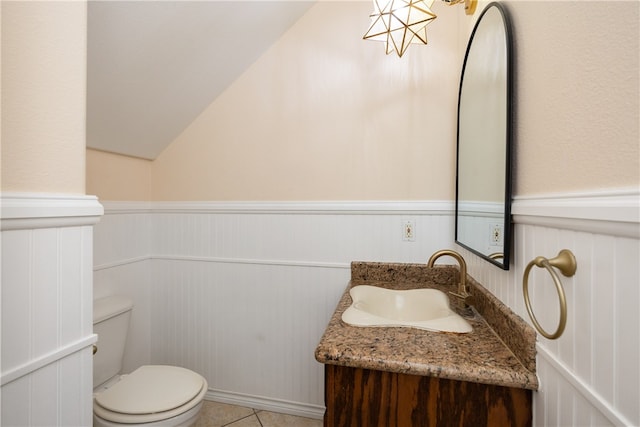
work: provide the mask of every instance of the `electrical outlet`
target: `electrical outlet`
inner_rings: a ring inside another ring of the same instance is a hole
[[[402,237],[403,241],[415,241],[415,221],[413,220],[405,220],[402,225]]]
[[[493,245],[501,245],[503,242],[503,226],[500,224],[493,224],[490,229],[490,244]]]

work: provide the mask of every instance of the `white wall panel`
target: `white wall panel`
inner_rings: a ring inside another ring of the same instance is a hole
[[[39,325],[37,329],[32,330],[30,346],[33,354],[42,354],[58,346],[60,339],[58,332],[61,326],[58,321],[51,321],[58,318],[61,311],[61,298],[59,298],[58,286],[52,286],[52,281],[57,282],[60,276],[59,265],[61,255],[58,251],[59,243],[59,231],[55,229],[38,229],[27,233],[31,234],[30,238],[24,237],[31,241],[33,256],[26,259],[31,259],[31,268],[27,270],[31,276],[31,320],[24,325]],[[76,281],[70,281],[75,288]],[[29,336],[28,332],[23,336]]]
[[[8,426],[37,425],[49,426],[90,425],[92,408],[92,366],[91,345],[95,341],[90,320],[93,295],[92,276],[93,225],[103,210],[94,198],[73,197],[69,199],[56,196],[22,194],[18,197],[2,194],[2,242],[1,381],[2,386],[0,424]]]
[[[429,255],[439,248],[438,243],[443,241],[452,242],[451,216],[437,215],[424,215],[407,216],[415,219],[417,237],[415,242],[402,241],[402,224],[404,215],[338,214],[194,214],[188,213],[155,214],[153,231],[154,255],[163,257],[178,256],[199,256],[226,259],[231,261],[252,260],[325,263],[348,263],[352,260],[403,260],[415,262],[425,262]]]
[[[104,243],[95,246],[94,263],[97,266],[107,265],[114,262],[119,262],[123,260],[136,260],[140,257],[148,256],[150,253],[150,242],[149,234],[150,230],[149,215],[145,213],[144,205],[135,205],[138,210],[137,212],[121,211],[121,213],[102,216],[99,226],[95,227],[95,231],[94,236],[95,240]]]
[[[524,215],[528,209],[535,210],[544,226],[535,225],[530,218],[515,217],[514,261],[509,272],[499,271],[468,252],[463,253],[469,264],[469,273],[523,318],[529,321],[522,293],[523,272],[527,264],[537,256],[555,257],[560,249],[570,249],[576,257],[578,266],[575,276],[568,278],[561,276],[568,304],[568,319],[564,334],[557,341],[538,337],[538,373],[540,377],[541,391],[535,394],[535,425],[547,426],[566,425],[594,426],[607,425],[640,425],[640,316],[637,308],[640,304],[640,241],[637,236],[638,223],[628,221],[633,217],[629,201],[636,200],[636,218],[638,209],[636,193],[618,204],[626,209],[617,209],[612,221],[605,221],[601,213],[608,205],[578,203],[580,215],[573,225],[570,216],[562,218],[561,209],[571,211],[571,197],[564,199],[556,197],[533,204],[527,200],[524,205],[513,204],[515,209]],[[544,269],[533,267],[528,280],[533,309],[539,321],[547,331],[553,332],[557,325],[559,314],[558,296],[549,273]],[[589,219],[587,214],[593,209],[598,218]],[[545,218],[544,212],[551,212],[554,219]],[[621,212],[626,213],[620,221]]]
[[[2,386],[2,425],[7,427],[24,426],[41,426],[45,427],[56,426],[90,426],[92,418],[92,354],[90,346],[85,349],[72,353]]]
[[[2,372],[16,368],[30,358],[30,343],[31,307],[30,299],[31,295],[30,283],[31,267],[31,231],[2,231],[2,238],[2,321],[2,356],[0,360],[2,364]]]
[[[149,323],[132,327],[133,335],[147,341],[126,357],[129,369],[146,362],[182,364],[206,375],[211,389],[210,397],[236,403],[259,402],[275,408],[281,403],[286,411],[318,416],[322,405],[322,368],[313,358],[313,351],[349,278],[349,264],[352,260],[423,262],[436,250],[453,245],[453,215],[424,202],[421,209],[392,209],[393,204],[364,205],[344,203],[279,204],[168,204],[146,205],[140,210],[106,212],[121,219],[101,221],[96,246],[129,247],[119,259],[116,252],[96,261],[96,294],[126,293],[136,299],[137,321]],[[552,341],[538,338],[540,389],[534,396],[535,425],[639,425],[640,375],[637,362],[640,358],[638,264],[640,244],[628,215],[608,222],[601,214],[594,220],[588,218],[589,206],[579,203],[580,218],[559,218],[558,200],[564,209],[575,199],[554,197],[537,203],[526,199],[515,218],[513,259],[510,271],[501,270],[464,251],[470,274],[528,322],[522,294],[522,276],[527,263],[538,255],[553,257],[563,248],[572,249],[579,263],[576,276],[563,279],[569,307],[568,325],[562,338]],[[530,279],[532,301],[539,320],[548,330],[555,331],[559,308],[556,290],[546,270],[533,268]],[[400,238],[404,219],[416,221],[416,242],[405,242]],[[144,238],[145,233],[133,231],[135,224],[150,224],[148,253],[142,243],[125,243],[130,238]],[[132,231],[124,233],[109,229],[121,226]]]
[[[154,262],[155,281],[152,293],[152,362],[176,364],[189,367],[201,373],[207,378],[212,389],[287,401],[323,405],[323,367],[315,361],[313,354],[331,314],[349,279],[349,269],[297,267],[293,266],[237,264],[163,260]]]
[[[614,364],[614,376],[616,380],[614,405],[633,422],[640,425],[640,309],[640,273],[640,246],[637,240],[619,238],[616,242],[615,259],[615,303],[616,320],[615,325],[615,346],[616,350]],[[595,284],[599,286],[607,286],[607,281]]]
[[[118,204],[111,208],[108,202],[105,218],[96,226],[95,295],[123,294],[134,298],[135,305],[125,361],[125,372],[145,363],[169,363],[188,367],[206,376],[213,396],[220,400],[238,399],[302,415],[320,416],[323,406],[323,367],[314,360],[314,350],[350,277],[350,262],[354,260],[425,262],[432,253],[444,246],[452,246],[451,204],[446,204],[446,214],[441,203],[430,203],[379,203],[363,209],[361,204],[305,204],[232,208],[196,204],[151,206]],[[401,240],[403,219],[415,220],[416,240],[411,242]],[[144,244],[127,241],[144,238],[144,232],[135,232],[136,224],[150,227],[151,250],[145,253]],[[110,249],[98,249],[102,245],[108,248],[127,248],[119,259]]]

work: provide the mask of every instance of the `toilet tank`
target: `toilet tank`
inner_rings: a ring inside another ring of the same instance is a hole
[[[97,350],[93,358],[93,384],[95,388],[121,372],[123,358],[129,323],[133,303],[131,299],[123,296],[109,296],[94,301],[93,312],[93,331],[98,335]]]

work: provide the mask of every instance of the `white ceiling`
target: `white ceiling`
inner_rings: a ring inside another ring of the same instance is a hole
[[[154,159],[227,87],[309,9],[315,1],[246,1],[242,0],[228,1],[90,1],[88,15],[87,116],[87,147],[149,159]]]

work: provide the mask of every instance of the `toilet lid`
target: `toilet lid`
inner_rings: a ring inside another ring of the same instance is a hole
[[[194,399],[201,391],[205,382],[203,377],[196,373],[187,369],[173,366],[147,365],[139,368],[129,375],[123,376],[121,380],[105,391],[96,395],[95,401],[105,409],[122,414],[139,415],[169,411],[184,405]]]

